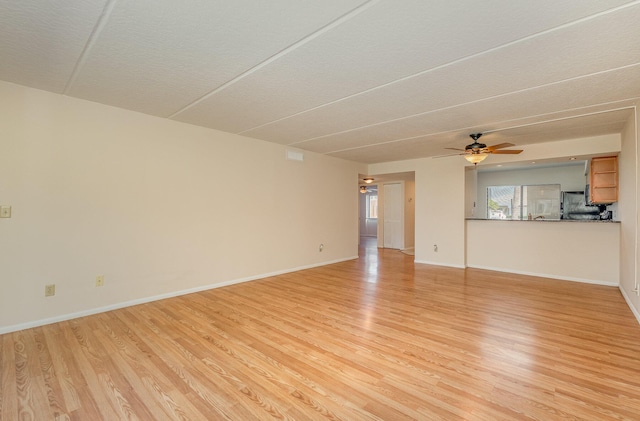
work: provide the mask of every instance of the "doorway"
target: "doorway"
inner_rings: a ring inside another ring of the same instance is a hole
[[[376,238],[378,230],[378,185],[369,185],[365,187],[366,192],[360,193],[359,224],[359,228],[360,236],[363,237]]]
[[[404,251],[414,249],[415,233],[415,172],[406,172],[404,173],[395,173],[371,175],[359,174],[359,234],[360,244],[364,241],[368,243],[375,238],[378,248],[391,248]],[[372,213],[372,206],[374,202],[378,207],[377,212]],[[366,184],[369,179],[375,183]]]

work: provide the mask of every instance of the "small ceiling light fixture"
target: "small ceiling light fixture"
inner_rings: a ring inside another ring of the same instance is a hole
[[[365,186],[361,186],[359,190],[360,193],[367,193],[367,188]]]
[[[365,178],[364,177],[363,181],[368,184],[371,184],[374,180],[373,178],[369,177]]]
[[[486,153],[474,153],[470,154],[464,155],[464,157],[467,161],[476,165],[484,160],[489,155]]]

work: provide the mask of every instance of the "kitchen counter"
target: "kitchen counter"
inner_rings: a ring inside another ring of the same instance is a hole
[[[508,221],[517,222],[568,222],[573,223],[577,222],[588,223],[620,223],[620,221],[612,220],[590,220],[568,219],[541,219],[525,220],[503,219],[497,219],[475,218],[464,218],[468,221],[497,221],[504,222]]]
[[[466,226],[466,265],[470,267],[584,282],[615,286],[619,285],[620,239],[621,225],[618,221],[600,220],[520,220],[468,219],[464,222]]]

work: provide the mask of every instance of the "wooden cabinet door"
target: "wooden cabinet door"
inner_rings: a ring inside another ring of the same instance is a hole
[[[593,158],[591,161],[591,168],[590,175],[591,177],[590,188],[591,203],[602,204],[617,202],[618,198],[618,170],[617,155],[610,157]]]

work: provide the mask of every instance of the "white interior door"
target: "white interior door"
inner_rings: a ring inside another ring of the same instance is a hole
[[[384,196],[383,200],[384,212],[383,220],[384,232],[384,248],[402,249],[404,240],[403,215],[403,192],[401,183],[394,183],[392,184],[384,184]]]

